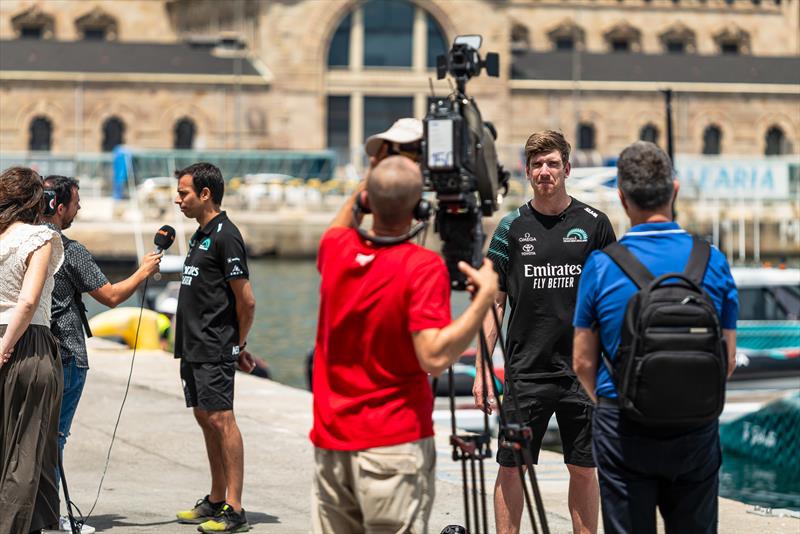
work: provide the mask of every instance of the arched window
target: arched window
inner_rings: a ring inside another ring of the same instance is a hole
[[[82,35],[85,40],[111,40],[115,39],[118,31],[116,19],[99,7],[94,7],[92,10],[75,20],[76,30]]]
[[[678,22],[670,27],[658,36],[661,41],[665,51],[668,53],[682,54],[688,52],[694,52],[696,49],[696,36],[693,30],[682,23]]]
[[[363,0],[355,3],[351,12],[344,14],[332,35],[325,58],[329,72],[336,72],[335,76],[326,81],[326,121],[319,126],[325,128],[328,147],[333,149],[349,163],[351,157],[363,155],[362,144],[366,137],[387,128],[397,119],[403,117],[422,117],[429,92],[428,87],[414,83],[421,73],[436,67],[438,56],[446,54],[451,46],[438,20],[422,6],[429,3],[409,0]],[[364,86],[363,71],[369,69],[392,69],[392,75],[374,79],[369,86]],[[351,162],[358,166],[362,163],[357,159]],[[445,88],[439,88],[436,93],[441,94]]]
[[[414,18],[414,6],[402,0],[383,0],[369,2],[363,6],[364,34],[364,54],[363,65],[370,67],[412,67],[413,30]]]
[[[786,154],[790,153],[788,140],[787,140],[783,130],[778,125],[772,125],[767,131],[765,137],[765,155],[769,156]]]
[[[639,139],[643,141],[647,141],[656,144],[658,143],[659,132],[657,127],[651,123],[644,126],[640,131]]]
[[[596,146],[595,131],[595,127],[590,123],[580,123],[578,127],[577,135],[578,143],[577,149],[581,150],[594,150]]]
[[[429,13],[426,14],[427,36],[427,68],[435,68],[437,63],[437,56],[446,54],[449,48],[443,32],[437,21]]]
[[[43,12],[40,6],[35,5],[11,18],[11,22],[12,26],[20,38],[41,39],[50,39],[54,36],[55,21],[53,16],[47,13]]]
[[[50,151],[52,140],[52,122],[46,117],[42,116],[38,116],[31,121],[29,129],[29,138],[28,149],[31,151]]]
[[[702,153],[706,155],[717,155],[721,153],[722,130],[717,126],[711,125],[706,127],[703,133],[703,144]]]
[[[428,12],[406,0],[369,0],[344,17],[334,33],[330,43],[327,58],[327,67],[357,67],[350,64],[350,55],[351,45],[354,39],[362,42],[363,56],[354,60],[362,62],[360,66],[375,67],[412,68],[415,57],[419,57],[414,52],[414,45],[426,45],[425,54],[421,57],[426,59],[426,68],[435,68],[437,56],[445,53],[449,47],[443,31],[437,21]],[[414,43],[414,35],[419,35],[414,28],[417,22],[425,24],[426,43]]]
[[[518,22],[512,25],[511,32],[511,50],[528,50],[530,47],[530,39],[528,27]]]
[[[614,26],[604,33],[604,37],[611,52],[639,52],[641,47],[641,31],[626,21],[622,21]]]
[[[568,18],[563,20],[557,25],[548,31],[547,34],[554,50],[567,51],[577,48],[582,50],[585,40],[585,31],[571,19]]]
[[[188,118],[182,118],[175,123],[174,130],[174,141],[173,146],[177,149],[192,149],[194,144],[194,140],[196,132],[196,127],[194,122]]]
[[[352,14],[348,14],[339,25],[331,41],[328,54],[328,67],[346,67],[349,63],[350,39],[351,34]]]
[[[125,126],[123,121],[119,118],[115,116],[105,120],[102,126],[102,137],[101,150],[104,152],[108,152],[113,151],[115,147],[124,143],[124,138]]]

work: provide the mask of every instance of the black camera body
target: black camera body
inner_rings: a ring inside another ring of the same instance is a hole
[[[457,267],[458,261],[465,261],[477,268],[482,264],[482,251],[485,238],[480,216],[491,216],[499,207],[498,190],[507,189],[509,175],[498,162],[494,141],[497,134],[492,125],[484,121],[474,100],[466,95],[466,82],[484,68],[490,76],[499,76],[499,56],[491,52],[483,61],[478,53],[481,40],[480,36],[458,36],[448,54],[437,57],[437,77],[442,80],[448,73],[456,80],[456,91],[451,95],[433,102],[423,122],[423,157],[422,166],[426,189],[435,191],[438,203],[434,227],[443,241],[443,253],[454,289],[466,289],[466,279]]]

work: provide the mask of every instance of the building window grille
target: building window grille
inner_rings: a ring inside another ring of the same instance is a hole
[[[196,132],[196,127],[194,122],[188,118],[182,118],[176,122],[174,129],[174,141],[173,146],[177,149],[192,149],[194,146],[194,140]]]
[[[651,124],[646,124],[640,131],[640,140],[658,144],[659,133],[658,129],[655,125]]]
[[[717,125],[710,125],[704,130],[703,137],[703,146],[702,153],[705,155],[717,155],[721,154],[722,131]]]
[[[595,127],[589,123],[581,123],[578,127],[577,137],[578,139],[578,150],[594,150],[596,146],[595,131]]]
[[[773,125],[767,131],[765,137],[765,155],[770,156],[789,154],[791,151],[788,140],[780,127]]]
[[[29,143],[28,147],[30,151],[51,151],[52,135],[52,122],[46,117],[36,117],[31,121],[29,131]]]
[[[108,152],[113,151],[116,146],[124,144],[124,140],[125,126],[123,121],[117,117],[112,117],[103,122],[102,129],[102,137],[101,150],[104,152]]]

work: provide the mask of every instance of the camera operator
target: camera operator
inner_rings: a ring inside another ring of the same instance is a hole
[[[63,391],[59,421],[58,444],[62,455],[84,387],[89,366],[84,331],[90,335],[85,307],[81,299],[82,293],[87,293],[103,305],[113,308],[131,297],[145,279],[158,271],[162,254],[150,253],[145,256],[141,265],[129,278],[114,284],[110,283],[86,248],[80,243],[65,236],[62,231],[69,228],[81,208],[78,182],[73,178],[53,175],[45,178],[45,188],[55,193],[55,213],[44,219],[49,227],[60,234],[64,250],[64,264],[54,277],[54,287],[52,298],[51,330],[59,345],[63,367]],[[59,526],[60,530],[71,531],[68,518],[61,516]],[[84,524],[81,533],[91,534],[96,529]]]
[[[423,134],[423,126],[420,120],[413,118],[401,118],[396,121],[387,131],[370,136],[366,141],[364,147],[367,154],[370,158],[370,168],[374,168],[378,163],[387,157],[395,155],[401,155],[419,164],[421,157],[421,141]]]
[[[629,301],[637,292],[637,286],[627,273],[636,271],[624,269],[606,251],[594,251],[587,261],[580,283],[574,320],[574,369],[587,392],[598,402],[594,414],[592,439],[598,467],[604,529],[607,534],[627,533],[656,534],[656,508],[660,509],[667,534],[708,534],[717,532],[718,502],[718,473],[721,462],[718,420],[660,427],[630,418],[621,410],[619,373],[610,374],[604,362],[599,364],[600,346],[612,358],[611,365],[619,371],[619,360],[625,353],[623,326]],[[680,185],[673,179],[671,162],[665,152],[652,143],[637,142],[624,149],[618,160],[618,183],[620,200],[630,220],[631,228],[622,238],[618,249],[623,248],[654,277],[683,272],[701,286],[715,312],[728,352],[719,349],[717,356],[727,362],[728,377],[735,369],[736,325],[738,310],[738,294],[724,254],[706,244],[705,264],[694,259],[703,256],[694,251],[704,249],[675,222],[672,207]],[[657,370],[666,380],[665,390],[676,392],[684,405],[697,388],[704,398],[724,376],[709,377],[697,371],[687,359],[680,359],[672,369],[663,364]],[[710,328],[673,329],[680,332],[674,338],[662,337],[658,349],[663,354],[695,349],[691,330],[710,331],[703,338],[711,338]],[[645,391],[651,403],[658,403],[659,386],[650,382]],[[679,403],[670,403],[668,411],[675,415]],[[667,311],[671,306],[660,301],[659,308]],[[676,383],[675,375],[687,378]]]
[[[462,316],[450,322],[450,281],[443,260],[433,252],[406,241],[382,247],[367,237],[388,238],[407,235],[422,192],[422,177],[418,166],[406,157],[391,156],[378,163],[353,196],[346,201],[321,240],[317,262],[321,276],[319,320],[313,374],[314,424],[309,437],[315,446],[315,474],[313,484],[312,531],[326,533],[387,531],[396,532],[426,532],[435,490],[435,453],[432,418],[433,399],[426,373],[438,375],[454,363],[473,340],[497,290],[497,278],[488,259],[478,271],[463,263],[459,266],[472,285],[474,299]],[[373,213],[373,227],[365,239],[355,228],[361,221],[353,207],[358,202]]]
[[[551,416],[555,412],[570,478],[568,503],[574,533],[594,533],[597,528],[599,494],[591,448],[591,402],[573,373],[571,363],[573,330],[571,324],[579,278],[586,258],[594,250],[602,248],[616,239],[607,215],[567,195],[565,183],[570,173],[570,145],[560,132],[542,131],[531,135],[525,144],[526,172],[534,198],[502,219],[491,240],[488,256],[493,262],[501,280],[495,302],[501,322],[507,297],[511,308],[507,336],[506,380],[522,411],[514,415],[515,404],[508,394],[503,404],[506,421],[523,423],[532,429],[531,456],[535,464]],[[522,485],[511,448],[500,447],[497,454],[499,467],[494,497],[497,532],[502,534],[519,532],[523,503]],[[489,379],[477,373],[473,389],[476,404],[490,413],[495,402],[492,392],[488,392],[489,406],[483,407],[483,388]],[[498,337],[494,319],[490,313],[484,323],[490,355]]]

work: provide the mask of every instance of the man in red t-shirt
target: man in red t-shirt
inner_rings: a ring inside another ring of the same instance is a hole
[[[478,271],[463,262],[460,267],[473,285],[474,300],[455,322],[450,318],[450,284],[445,264],[437,254],[409,242],[381,247],[357,234],[352,208],[359,194],[373,213],[372,236],[395,237],[408,233],[422,190],[422,178],[418,166],[407,158],[395,156],[380,161],[353,197],[346,202],[321,240],[317,261],[321,277],[321,297],[313,374],[314,425],[309,437],[314,444],[316,464],[312,508],[314,532],[357,533],[377,529],[394,532],[425,532],[435,490],[434,476],[435,454],[432,419],[433,396],[427,380],[428,373],[437,376],[455,362],[475,337],[497,289],[497,277],[488,259]]]

